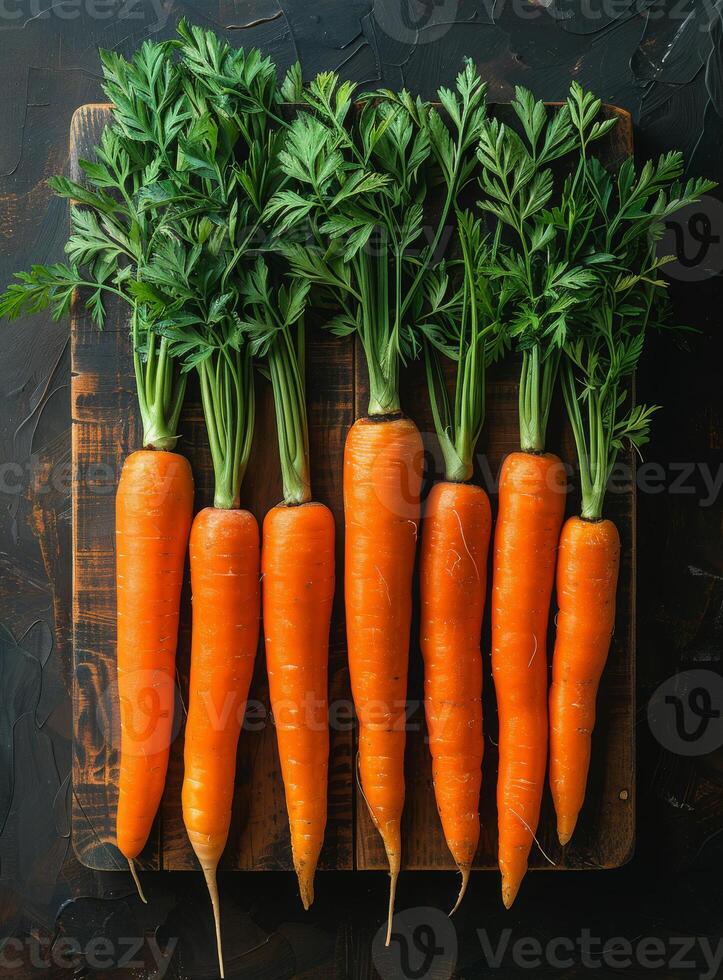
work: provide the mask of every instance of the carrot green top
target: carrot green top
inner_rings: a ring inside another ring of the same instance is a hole
[[[683,158],[678,152],[665,154],[657,162],[647,162],[637,174],[632,159],[626,160],[617,175],[610,174],[597,159],[583,155],[570,195],[572,208],[585,198],[595,201],[587,237],[593,247],[607,258],[596,267],[595,282],[586,303],[574,311],[565,345],[561,378],[565,404],[575,439],[580,473],[582,518],[598,520],[602,517],[604,494],[618,454],[625,443],[638,448],[648,441],[651,416],[658,406],[628,405],[627,381],[636,368],[648,332],[667,325],[666,285],[658,271],[674,257],[657,255],[657,245],[667,219],[676,211],[690,204],[715,186],[712,182],[694,178],[681,185],[678,180],[683,172]]]
[[[271,381],[274,400],[283,488],[284,502],[289,505],[301,504],[311,500],[308,423],[306,410],[305,357],[303,315],[310,284],[295,278],[275,288],[270,281],[269,267],[260,257],[247,276],[243,291],[245,318],[242,326],[250,339],[252,353],[262,359],[263,369]]]
[[[546,430],[568,321],[576,307],[585,301],[594,279],[592,268],[602,258],[585,248],[587,223],[593,202],[584,198],[579,212],[570,207],[570,179],[564,176],[570,167],[561,166],[561,176],[550,164],[567,157],[574,168],[584,147],[605,135],[615,120],[597,120],[602,104],[574,82],[567,102],[557,111],[550,110],[520,86],[512,105],[514,125],[508,127],[495,118],[486,120],[478,152],[481,167],[480,186],[484,196],[478,205],[497,219],[493,248],[497,273],[505,279],[506,333],[522,355],[519,395],[520,444],[524,451],[544,451]]]
[[[504,348],[504,334],[500,325],[502,300],[501,279],[493,275],[494,263],[480,222],[467,211],[456,211],[456,236],[460,244],[461,258],[448,263],[442,263],[430,274],[426,296],[428,301],[421,312],[433,322],[422,325],[426,373],[434,422],[445,464],[445,479],[455,482],[464,482],[472,478],[474,452],[485,420],[486,368]],[[454,402],[451,406],[440,358],[440,353],[456,362]]]
[[[399,412],[399,364],[419,352],[419,338],[413,327],[426,280],[443,238],[448,216],[461,188],[469,181],[484,108],[484,87],[471,64],[457,79],[456,92],[440,89],[439,97],[451,121],[449,130],[436,109],[406,93],[377,92],[361,96],[356,107],[351,103],[355,86],[331,73],[320,74],[306,87],[298,85],[294,96],[304,107],[292,122],[280,162],[290,182],[273,200],[268,214],[276,221],[275,233],[294,275],[308,279],[316,289],[320,303],[338,310],[327,325],[336,335],[358,334],[366,357],[370,389],[369,414],[377,416]],[[430,188],[440,182],[444,188],[442,205],[432,214]],[[289,241],[291,231],[296,232],[296,241]]]

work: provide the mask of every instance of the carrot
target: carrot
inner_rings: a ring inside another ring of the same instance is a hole
[[[121,746],[116,843],[130,864],[145,845],[162,796],[168,763],[175,698],[175,659],[183,569],[193,506],[193,480],[187,459],[175,453],[143,450],[129,455],[124,464],[116,496],[117,641],[118,692],[121,712]]]
[[[482,664],[480,638],[486,594],[487,558],[491,526],[489,498],[480,486],[447,482],[435,484],[426,502],[420,562],[421,608],[420,638],[425,670],[425,707],[436,798],[446,841],[463,878],[455,910],[465,891],[480,835],[479,803],[484,745],[482,707]]]
[[[304,908],[309,909],[314,897],[314,875],[322,845],[326,822],[329,743],[327,695],[328,645],[334,590],[334,519],[328,507],[312,501],[296,505],[279,504],[264,519],[262,570],[265,647],[269,684],[291,833],[292,855]]]
[[[595,721],[595,701],[600,680],[607,658],[615,621],[615,597],[619,565],[620,541],[616,526],[609,520],[591,521],[574,516],[566,522],[561,534],[557,572],[557,594],[559,607],[550,699],[550,784],[557,817],[558,838],[563,846],[571,839],[584,798],[591,753],[591,736]]]
[[[405,796],[404,765],[408,652],[412,608],[411,592],[418,528],[423,446],[417,427],[410,419],[358,419],[348,433],[344,455],[345,557],[345,583],[347,638],[351,686],[359,724],[359,772],[365,800],[385,847],[391,875],[390,917],[401,860],[401,819]]]
[[[492,606],[492,669],[497,698],[499,721],[499,767],[497,791],[499,850],[503,903],[510,908],[527,868],[527,861],[537,827],[547,764],[547,632],[549,607],[553,583],[557,542],[564,513],[566,476],[560,460],[551,454],[514,453],[505,458],[500,477],[498,518],[495,531]]]
[[[247,321],[255,352],[261,356],[272,385],[283,487],[283,502],[271,509],[264,519],[262,556],[264,631],[267,672],[290,829],[292,857],[305,910],[313,903],[315,872],[323,842],[327,816],[327,794],[329,751],[328,712],[328,644],[335,585],[335,520],[329,508],[312,500],[305,381],[305,334],[303,317],[309,282],[293,276],[289,284],[269,286],[270,271],[261,258],[248,276],[245,293]]]
[[[662,263],[655,244],[663,223],[674,212],[693,203],[715,185],[701,178],[678,184],[685,162],[678,152],[647,163],[637,175],[631,158],[614,174],[590,165],[583,154],[573,181],[587,199],[591,222],[585,247],[590,254],[599,254],[597,283],[582,308],[576,309],[567,340],[561,376],[565,405],[576,444],[581,494],[580,516],[568,519],[560,540],[557,577],[558,613],[550,700],[550,784],[557,817],[557,836],[564,847],[572,837],[585,797],[599,683],[607,659],[614,627],[620,544],[616,525],[603,518],[605,492],[620,449],[624,444],[638,448],[648,442],[651,418],[657,406],[627,406],[626,382],[637,366],[648,332],[667,324],[664,282],[657,271]],[[590,98],[573,89],[568,103]]]
[[[424,661],[426,718],[433,765],[434,790],[447,844],[463,878],[453,913],[465,893],[480,835],[479,804],[484,746],[482,708],[482,663],[480,639],[485,604],[491,519],[489,499],[482,488],[471,484],[475,448],[485,419],[486,366],[499,348],[488,342],[499,332],[500,282],[486,276],[490,255],[480,222],[464,211],[455,214],[462,259],[447,266],[452,274],[445,299],[442,308],[452,311],[438,320],[438,348],[424,342],[425,363],[432,414],[445,466],[445,481],[434,485],[427,500],[423,525],[420,572],[421,600],[421,645]],[[457,362],[453,412],[438,350],[443,348]],[[423,311],[433,321],[433,312]]]
[[[193,598],[193,620],[190,683],[184,749],[184,776],[182,790],[183,819],[189,839],[206,878],[216,921],[220,918],[216,871],[229,834],[236,767],[236,751],[253,671],[259,633],[259,530],[255,518],[245,510],[204,508],[195,518],[190,537],[191,582]],[[219,961],[222,956],[219,937]]]

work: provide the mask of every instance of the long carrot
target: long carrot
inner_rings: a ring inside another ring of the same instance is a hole
[[[499,722],[499,769],[497,791],[499,850],[503,903],[510,908],[526,871],[528,856],[537,829],[547,761],[547,632],[549,608],[554,576],[557,543],[564,514],[566,477],[560,460],[552,454],[512,453],[505,460],[500,476],[498,517],[495,531],[492,604],[492,668],[497,698]]]
[[[314,877],[326,827],[329,747],[328,716],[328,644],[335,585],[335,521],[330,509],[312,499],[310,475],[308,426],[306,408],[304,326],[302,316],[309,283],[294,278],[287,294],[285,286],[268,289],[269,269],[260,259],[248,279],[246,294],[248,325],[272,385],[283,487],[283,502],[271,509],[264,518],[262,560],[265,652],[270,694],[290,828],[292,856],[304,909],[308,909],[314,899]]]
[[[587,251],[602,254],[597,284],[584,307],[576,310],[565,351],[562,374],[564,400],[575,440],[580,474],[581,512],[568,520],[561,534],[557,576],[558,613],[550,701],[550,784],[557,817],[557,835],[563,847],[571,839],[584,801],[589,767],[598,689],[614,630],[620,542],[616,525],[602,517],[606,488],[619,451],[625,443],[639,448],[648,440],[651,416],[656,407],[626,407],[625,381],[636,368],[647,332],[665,322],[664,284],[657,270],[663,261],[656,253],[656,242],[669,215],[695,201],[714,186],[710,181],[692,179],[682,186],[676,182],[684,170],[682,155],[673,152],[646,164],[638,176],[631,158],[623,163],[619,174],[609,173],[599,165],[593,169],[583,155],[573,183],[578,189],[577,210],[582,199],[595,203]]]
[[[216,870],[228,839],[236,769],[236,751],[253,671],[259,635],[259,530],[255,517],[245,510],[211,507],[203,509],[195,518],[190,536],[190,553],[193,612],[191,663],[187,718],[185,731],[182,800],[183,817],[188,836],[205,876],[213,906],[221,976],[224,976],[220,932],[220,915]]]
[[[345,565],[346,623],[351,686],[359,724],[359,771],[364,797],[383,842],[390,868],[390,928],[396,883],[401,865],[401,820],[405,794],[404,763],[409,632],[412,612],[411,589],[418,529],[423,451],[423,444],[415,423],[401,417],[393,419],[358,419],[347,436],[344,455]]]
[[[314,899],[314,876],[326,827],[329,742],[327,692],[329,630],[334,592],[334,519],[327,506],[309,500],[298,505],[284,503],[273,508],[264,519],[263,556],[264,636],[271,702],[274,717],[291,834],[292,856],[304,909],[308,909]]]
[[[445,377],[436,351],[425,343],[425,360],[432,413],[445,465],[445,481],[434,485],[425,505],[420,566],[421,606],[420,638],[425,670],[425,706],[436,800],[448,846],[463,877],[454,912],[464,896],[480,835],[479,803],[484,745],[482,709],[482,663],[480,639],[486,596],[488,552],[491,528],[490,502],[482,487],[472,485],[474,452],[485,418],[485,369],[497,346],[489,341],[498,333],[499,281],[488,278],[489,252],[479,223],[467,212],[457,213],[457,235],[463,253],[453,277],[455,284],[443,307],[447,312],[437,325],[456,363],[454,411],[450,407]]]
[[[361,790],[384,845],[391,873],[387,941],[391,934],[395,890],[401,863],[401,817],[404,800],[405,710],[412,580],[420,503],[422,443],[415,424],[400,413],[399,366],[422,347],[416,330],[423,296],[438,285],[434,271],[447,219],[460,187],[469,180],[483,114],[484,86],[470,64],[457,79],[456,92],[443,92],[440,98],[454,104],[451,138],[442,137],[445,123],[430,105],[384,91],[361,96],[358,111],[352,109],[353,85],[325,72],[294,94],[306,107],[292,122],[281,161],[291,184],[271,202],[278,238],[296,276],[313,282],[322,304],[340,311],[327,326],[341,335],[357,333],[370,378],[368,416],[357,421],[349,432],[344,453],[345,555],[345,596],[350,677],[359,726],[359,771]],[[447,184],[442,208],[428,207],[429,189],[443,183]],[[288,230],[300,229],[308,246],[286,243]],[[425,213],[433,233],[428,243],[423,236]]]
[[[175,659],[183,569],[193,507],[193,479],[188,461],[177,453],[145,450],[131,454],[124,463],[116,498],[117,671],[121,721],[119,792],[117,816],[117,843],[135,875],[134,860],[145,846],[164,788],[171,742],[175,697]]]
[[[260,564],[258,523],[253,515],[239,508],[240,487],[249,458],[254,418],[254,399],[250,355],[247,345],[227,350],[215,348],[218,332],[208,342],[212,353],[198,365],[205,422],[208,432],[215,477],[214,507],[202,510],[195,518],[191,532],[190,551],[193,621],[188,713],[185,734],[182,803],[184,825],[203,872],[212,902],[220,973],[224,977],[217,867],[228,840],[236,767],[236,751],[252,676],[259,633],[260,607]],[[217,329],[235,330],[235,321],[228,317]]]

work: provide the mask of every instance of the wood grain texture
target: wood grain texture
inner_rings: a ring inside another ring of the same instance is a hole
[[[125,865],[115,847],[119,727],[115,670],[115,589],[114,515],[115,487],[124,457],[140,445],[140,429],[134,389],[127,312],[121,303],[109,306],[106,328],[100,334],[78,307],[72,318],[73,529],[74,600],[73,605],[74,667],[73,844],[84,864],[97,869],[112,869]],[[245,869],[292,869],[287,818],[274,728],[271,722],[265,662],[260,648],[250,694],[250,707],[240,739],[232,826],[223,866]],[[353,349],[316,330],[310,339],[307,357],[312,404],[309,416],[313,486],[316,498],[331,506],[339,529],[337,558],[341,567],[343,534],[341,471],[343,441],[352,419]],[[190,635],[190,592],[187,574],[177,659],[178,691],[175,726],[166,787],[159,814],[140,863],[144,869],[191,869],[197,866],[182,822],[180,796],[183,773],[183,724],[189,673]],[[320,867],[342,869],[352,867],[352,733],[349,725],[332,732],[330,752],[329,815]],[[282,497],[272,397],[269,386],[259,379],[257,419],[251,463],[242,490],[242,501],[259,519]],[[196,487],[196,509],[211,504],[213,477],[198,395],[193,386],[182,416],[180,449],[191,459]],[[105,106],[84,106],[75,114],[71,132],[71,174],[80,180],[78,159],[90,157],[109,112]],[[349,699],[341,594],[338,595],[330,646],[330,698]]]
[[[126,310],[112,306],[105,331],[100,335],[78,308],[73,315],[72,339],[74,651],[73,844],[82,863],[101,870],[121,867],[114,830],[118,767],[118,717],[115,682],[114,491],[124,456],[139,445],[140,436],[131,366]],[[601,687],[588,797],[574,840],[563,855],[556,840],[549,792],[545,797],[539,835],[540,845],[560,869],[617,867],[631,856],[634,839],[634,498],[631,485],[609,497],[608,513],[621,530],[622,554],[615,638]],[[261,650],[251,689],[252,708],[240,740],[232,827],[224,866],[245,869],[291,869],[288,828],[273,725],[269,724],[266,673]],[[343,550],[342,453],[346,433],[354,418],[365,413],[367,390],[362,355],[351,345],[314,330],[309,340],[308,375],[313,480],[316,496],[332,508],[337,522],[337,580],[341,583]],[[337,707],[337,725],[332,729],[328,825],[321,869],[386,869],[385,857],[354,777],[355,745],[347,714],[350,695],[344,635],[343,590],[338,586],[330,649],[330,704]],[[453,866],[442,835],[434,799],[422,707],[422,661],[416,634],[410,648],[409,698],[412,708],[407,753],[407,797],[403,832],[405,869],[449,869]],[[186,583],[178,657],[178,733],[173,743],[164,800],[141,864],[145,869],[190,869],[197,867],[181,820],[182,732],[190,650],[189,591]],[[487,489],[496,512],[496,479],[503,457],[518,443],[516,365],[511,360],[490,376],[487,424],[478,453],[478,479]],[[243,488],[244,503],[260,518],[281,496],[271,398],[267,387],[260,383],[258,419],[251,465]],[[489,666],[489,614],[484,629],[486,751],[481,806],[482,832],[476,867],[496,868],[496,715]],[[182,447],[193,463],[198,509],[211,501],[212,475],[198,400],[193,391],[182,416]],[[415,365],[404,378],[403,405],[422,430],[428,452],[429,482],[443,472],[421,369]],[[104,106],[84,106],[75,114],[71,135],[71,170],[77,178],[77,159],[89,156],[108,115]],[[610,163],[632,151],[630,117],[620,112],[620,123],[604,149]],[[558,406],[550,425],[549,448],[573,461],[574,447]],[[532,856],[532,867],[551,867],[538,850]],[[575,512],[575,495],[570,494],[569,512]]]

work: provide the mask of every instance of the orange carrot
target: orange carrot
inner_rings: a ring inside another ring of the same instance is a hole
[[[314,875],[323,840],[326,822],[329,743],[327,689],[329,631],[334,593],[334,518],[327,507],[314,501],[295,505],[277,505],[264,519],[262,563],[265,648],[270,691],[291,833],[292,854],[304,909],[308,909],[314,897]]]
[[[411,587],[418,529],[423,447],[416,425],[409,418],[359,418],[347,436],[344,458],[345,550],[345,585],[348,652],[352,692],[359,722],[359,770],[363,794],[385,847],[391,875],[389,929],[401,859],[401,820],[405,793],[404,764],[408,655],[411,614]]]
[[[490,501],[482,488],[466,483],[436,483],[427,499],[423,528],[420,571],[421,599],[421,643],[425,672],[425,706],[433,768],[434,789],[447,844],[463,877],[455,910],[463,896],[479,840],[479,802],[483,748],[481,629],[486,595],[487,557],[491,526]]]
[[[502,875],[502,895],[505,906],[510,908],[526,872],[529,853],[537,829],[547,761],[547,635],[549,607],[554,577],[556,550],[564,512],[566,479],[560,459],[549,453],[516,452],[505,458],[500,477],[499,512],[495,533],[492,608],[492,668],[499,714],[499,766],[497,795],[499,838],[499,862]]]
[[[566,522],[561,535],[557,571],[557,593],[559,608],[553,662],[553,677],[550,692],[550,783],[557,816],[558,837],[563,846],[571,839],[584,798],[590,759],[592,731],[595,723],[595,703],[601,675],[607,659],[615,621],[615,598],[619,565],[620,542],[616,526],[610,520],[592,521],[573,516]]]
[[[172,452],[143,450],[129,455],[124,464],[116,496],[117,624],[117,660],[121,726],[119,793],[117,816],[117,843],[135,875],[134,860],[145,845],[163,793],[172,734],[176,669],[175,660],[183,570],[193,506],[193,480],[188,460]]]
[[[191,581],[193,598],[193,624],[190,681],[184,752],[184,776],[182,792],[183,819],[192,846],[202,868],[208,887],[217,924],[220,918],[216,871],[229,834],[235,776],[237,746],[254,666],[259,632],[259,533],[256,519],[247,511],[235,509],[205,508],[194,519],[190,540]],[[218,955],[223,977],[220,932],[217,928]]]

